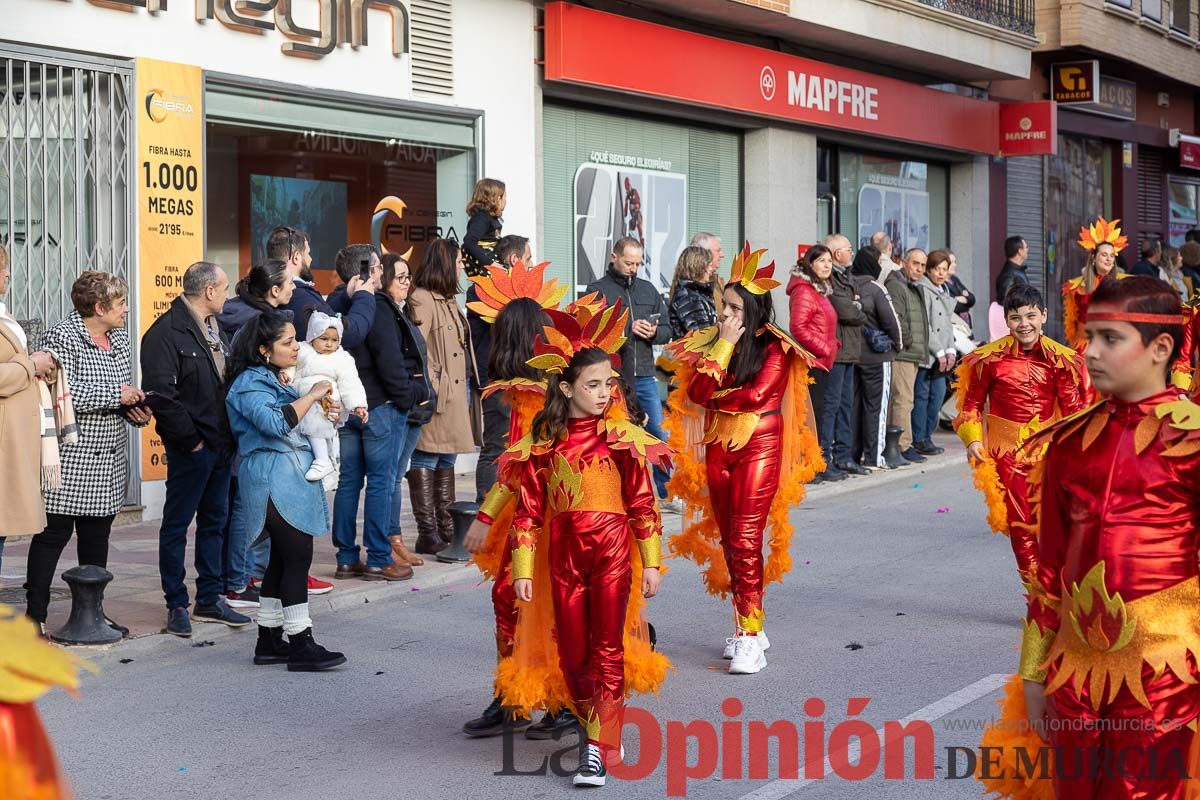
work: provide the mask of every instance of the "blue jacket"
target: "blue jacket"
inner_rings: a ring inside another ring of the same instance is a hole
[[[340,313],[343,326],[342,348],[348,351],[362,344],[366,339],[372,327],[376,305],[373,294],[369,292],[358,292],[350,298],[348,303],[336,312],[312,285],[300,279],[295,279],[292,298],[285,308],[292,311],[298,337],[306,340],[306,333],[308,312],[314,309],[330,315]],[[345,293],[344,285],[335,289],[334,293]]]
[[[308,482],[304,476],[314,459],[307,441],[289,420],[294,414],[285,408],[300,397],[293,387],[280,384],[275,373],[266,367],[256,366],[248,369],[234,380],[226,399],[230,428],[237,443],[241,464],[238,475],[238,493],[245,503],[248,531],[263,530],[269,499],[286,522],[302,532],[315,536],[324,535],[330,528],[328,509],[321,482]]]

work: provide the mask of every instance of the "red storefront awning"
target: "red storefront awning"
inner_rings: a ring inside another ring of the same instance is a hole
[[[972,153],[991,155],[1001,153],[1000,104],[932,89],[893,79],[561,2],[548,2],[545,9],[545,79],[716,108]]]

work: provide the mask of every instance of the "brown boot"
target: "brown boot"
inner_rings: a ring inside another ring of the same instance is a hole
[[[438,532],[443,542],[448,544],[453,541],[454,531],[453,519],[448,507],[455,501],[455,477],[453,469],[439,469],[434,472],[434,497]]]
[[[414,572],[408,564],[394,563],[384,567],[373,567],[367,566],[360,578],[365,581],[375,581],[379,580],[390,581],[402,581],[413,577]]]
[[[424,468],[413,468],[406,473],[410,494],[410,501],[414,517],[418,530],[418,536],[415,546],[416,553],[426,555],[435,555],[447,546],[441,539],[438,533],[434,500],[434,474],[432,470]]]
[[[394,534],[389,537],[391,543],[394,561],[397,563],[406,564],[410,566],[420,566],[424,564],[423,560],[409,550],[403,539],[402,534]]]

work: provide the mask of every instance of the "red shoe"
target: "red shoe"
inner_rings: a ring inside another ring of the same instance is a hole
[[[330,592],[334,587],[332,583],[326,582],[315,578],[310,575],[307,580],[308,595],[322,595]]]

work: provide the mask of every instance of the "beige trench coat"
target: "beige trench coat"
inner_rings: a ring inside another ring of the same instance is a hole
[[[35,368],[24,349],[7,325],[0,323],[0,463],[4,463],[3,478],[0,482],[0,536],[40,533],[47,526],[41,485],[40,442],[41,408],[38,381],[34,376]]]
[[[437,394],[436,411],[430,422],[423,427],[417,450],[434,453],[471,453],[480,443],[482,424],[482,410],[480,398],[468,382],[468,378],[477,385],[478,377],[466,319],[455,298],[437,297],[426,289],[412,289],[407,301],[410,314],[426,342],[429,378]]]

